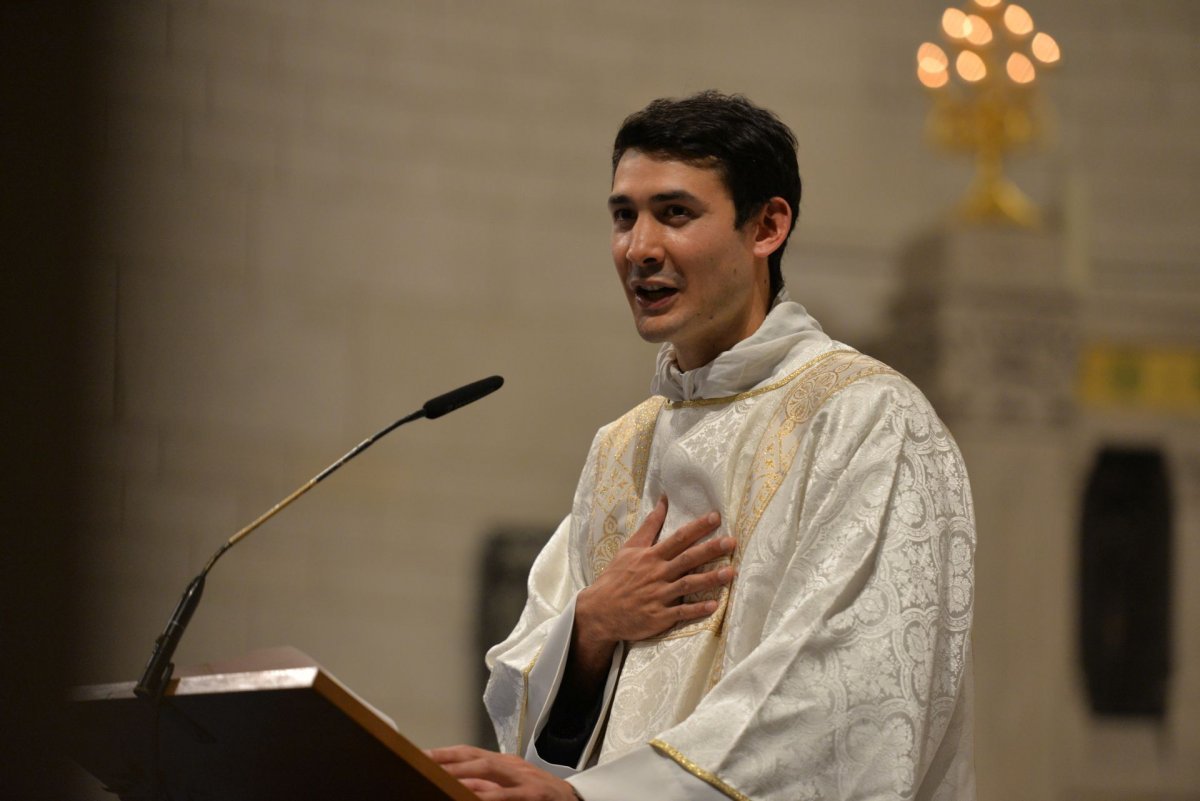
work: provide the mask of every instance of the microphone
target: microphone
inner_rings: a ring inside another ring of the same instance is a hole
[[[163,631],[156,640],[155,647],[140,680],[134,689],[136,696],[156,702],[160,700],[173,672],[172,656],[202,596],[206,577],[219,558],[229,549],[356,456],[387,434],[402,425],[420,418],[435,419],[491,394],[503,385],[503,377],[495,375],[461,387],[429,400],[418,410],[392,423],[364,440],[248,525],[233,535],[217,549],[203,569],[189,584]]]
[[[503,378],[497,375],[482,379],[434,398],[426,402],[423,407],[424,416],[429,419],[434,419],[480,399],[500,388],[503,383]]]

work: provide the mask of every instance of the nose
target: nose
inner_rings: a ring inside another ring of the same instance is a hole
[[[629,232],[626,253],[626,259],[631,266],[650,266],[662,264],[664,259],[664,250],[659,228],[652,216],[643,214],[639,216]]]

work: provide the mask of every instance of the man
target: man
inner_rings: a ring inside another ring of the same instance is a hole
[[[801,196],[793,134],[772,114],[738,97],[707,92],[681,100],[658,100],[626,119],[614,143],[611,197],[612,255],[641,337],[662,344],[650,399],[597,433],[569,515],[530,572],[528,604],[513,634],[487,654],[492,676],[485,697],[504,755],[462,746],[431,751],[432,756],[483,799],[573,799],[600,801],[711,799],[973,798],[969,627],[972,601],[973,517],[965,470],[953,441],[920,393],[893,370],[831,339],[783,289],[780,262]]]

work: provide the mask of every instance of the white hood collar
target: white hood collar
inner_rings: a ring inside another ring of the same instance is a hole
[[[781,289],[764,321],[755,333],[719,355],[706,365],[684,372],[677,367],[673,345],[665,343],[658,352],[655,376],[651,384],[651,392],[678,401],[723,397],[738,394],[770,382],[791,359],[797,348],[827,344],[829,340],[815,319],[800,304],[790,300],[785,289]]]

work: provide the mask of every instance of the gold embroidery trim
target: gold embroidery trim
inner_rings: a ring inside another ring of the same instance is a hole
[[[592,580],[606,569],[618,549],[636,528],[640,502],[649,462],[651,445],[659,414],[665,403],[665,397],[655,396],[640,404],[621,418],[600,445],[597,457],[597,472],[590,529],[592,533],[590,547]]]
[[[839,349],[819,355],[776,383],[724,398],[671,402],[659,397],[648,399],[622,418],[604,446],[610,460],[607,485],[602,492],[598,481],[597,496],[609,497],[615,491],[626,490],[603,517],[614,530],[592,544],[593,577],[600,574],[636,525],[635,513],[640,502],[653,435],[661,408],[671,409],[727,403],[764,394],[801,379],[782,400],[776,415],[782,418],[770,425],[758,447],[758,462],[768,466],[763,473],[748,476],[732,534],[739,543],[732,558],[726,557],[716,560],[737,567],[742,554],[776,491],[780,488],[794,458],[795,448],[784,454],[782,444],[787,435],[815,415],[824,403],[850,384],[869,376],[896,372],[881,363],[852,349]],[[718,609],[705,618],[679,625],[645,642],[657,642],[694,636],[707,630],[719,639],[707,686],[710,690],[722,675],[725,646],[725,623],[732,600],[730,585],[717,591]],[[613,482],[614,468],[627,463],[629,482]],[[624,505],[624,526],[617,524],[615,512]],[[837,361],[823,370],[813,369],[836,356]],[[807,402],[794,409],[793,397],[803,397]]]
[[[755,464],[764,465],[766,470],[748,475],[731,533],[739,543],[732,558],[724,557],[720,560],[737,569],[742,554],[767,507],[782,484],[796,452],[784,452],[784,441],[788,434],[813,416],[826,401],[849,383],[876,372],[892,372],[889,368],[853,350],[839,349],[816,357],[781,381],[737,397],[744,397],[780,388],[786,381],[795,383],[772,414],[772,420],[756,448]],[[716,598],[719,607],[710,615],[700,620],[684,623],[648,641],[662,641],[692,636],[707,631],[718,637],[717,651],[707,687],[711,689],[721,674],[725,646],[724,625],[731,602],[732,585],[720,588]],[[795,397],[807,398],[808,402],[798,409],[792,408]],[[861,371],[843,380],[846,373],[861,365]],[[836,356],[833,364],[823,364]]]
[[[529,698],[529,677],[542,653],[544,646],[544,642],[540,646],[532,659],[522,672],[523,692],[518,723],[518,734],[517,753],[521,754],[525,751],[524,734]]]
[[[785,398],[780,407],[784,419],[771,425],[760,443],[756,456],[769,455],[762,460],[774,465],[774,470],[758,476],[748,476],[734,534],[738,542],[733,561],[735,570],[740,564],[741,558],[766,508],[783,482],[795,455],[795,449],[785,454],[782,450],[783,441],[786,436],[812,419],[829,400],[845,388],[867,377],[884,374],[898,375],[893,369],[871,358],[853,351],[836,351],[826,355],[849,354],[850,358],[841,365],[834,365],[828,370],[835,382],[822,393],[820,387],[813,387],[818,391],[802,406],[793,408],[792,399],[804,389],[816,383],[821,376],[814,376],[813,380],[800,383]],[[727,630],[724,625],[732,605],[732,593],[722,600],[722,607],[712,618],[720,614],[717,632],[718,642],[707,686],[710,691],[723,674]],[[757,492],[753,489],[756,477],[761,482]],[[855,367],[861,368],[853,373]]]
[[[713,613],[704,618],[677,625],[664,634],[646,640],[656,642],[688,637],[707,631],[718,637],[723,630],[723,624],[729,603],[732,584],[719,588],[715,598],[719,606]],[[736,568],[741,547],[749,538],[749,534],[761,516],[761,509],[748,526],[744,513],[754,476],[750,475],[747,488],[743,495],[741,505],[731,533],[739,543],[733,558],[726,556],[700,568],[704,571],[717,563],[727,564]],[[800,378],[804,373],[827,359],[839,354],[854,354],[854,351],[838,350],[819,355],[783,379],[764,387],[724,399],[710,399],[713,403],[728,402],[743,398],[755,396],[781,387]],[[692,405],[711,405],[700,401],[682,402]],[[718,657],[723,652],[723,639],[718,644]],[[761,443],[755,450],[761,454],[762,448]],[[782,402],[786,404],[788,395]],[[764,436],[771,434],[769,429]]]
[[[668,744],[658,739],[651,740],[649,745],[681,766],[685,770],[736,801],[751,801],[750,797],[737,790],[714,774],[701,767]]]
[[[769,385],[730,396],[679,401],[667,401],[666,406],[670,409],[698,407],[729,403],[757,396],[785,386],[801,374],[827,358],[840,354],[851,354],[855,351],[845,350],[834,350],[816,357],[785,377]]]

